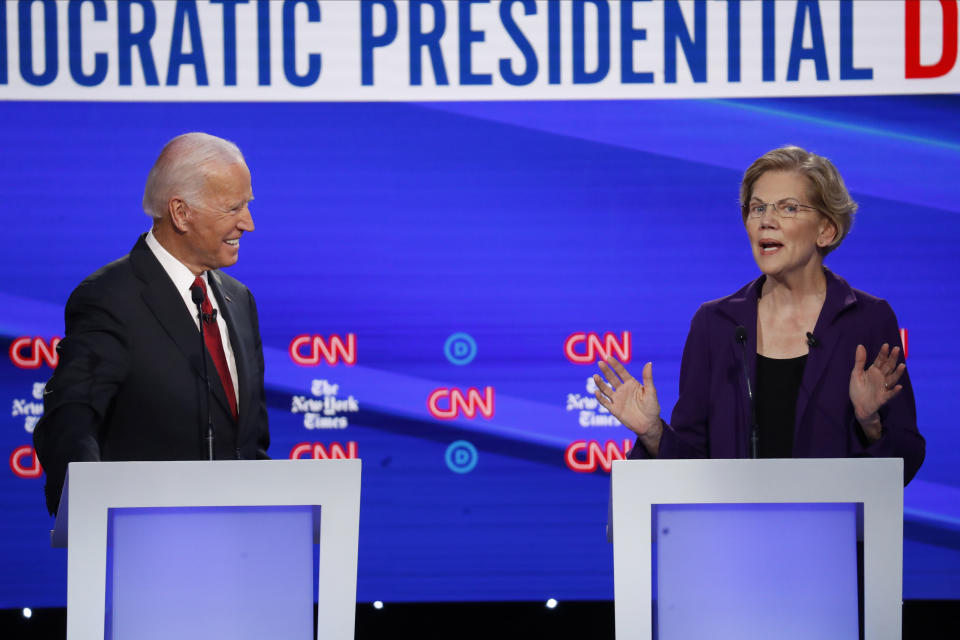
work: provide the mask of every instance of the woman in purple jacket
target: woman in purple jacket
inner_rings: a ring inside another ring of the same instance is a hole
[[[856,207],[836,169],[829,160],[793,146],[772,150],[755,161],[744,174],[740,195],[743,220],[761,276],[732,295],[703,304],[693,317],[682,357],[678,399],[669,424],[661,418],[650,362],[643,367],[641,383],[613,358],[599,364],[606,379],[596,374],[597,400],[638,436],[630,458],[855,457],[903,457],[906,483],[913,477],[924,460],[925,442],[917,430],[914,394],[901,355],[899,325],[888,302],[855,289],[823,266],[824,257],[841,243],[851,226]]]

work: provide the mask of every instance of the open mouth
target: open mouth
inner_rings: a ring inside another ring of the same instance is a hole
[[[237,239],[230,239],[223,241],[227,244],[233,247],[238,247],[239,245],[239,238],[235,238]]]
[[[783,244],[773,240],[761,240],[759,243],[761,255],[773,255],[783,248]]]

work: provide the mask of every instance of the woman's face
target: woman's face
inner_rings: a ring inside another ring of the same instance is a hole
[[[786,171],[768,171],[760,176],[754,184],[749,207],[749,213],[745,223],[754,257],[762,273],[775,276],[781,276],[813,268],[819,269],[822,264],[822,256],[817,248],[829,245],[836,233],[836,228],[830,220],[816,210],[809,207],[808,180],[800,174]],[[783,216],[785,211],[796,212],[794,217]],[[759,217],[753,217],[759,209],[765,209]],[[762,207],[774,203],[778,205],[776,212],[772,206]]]

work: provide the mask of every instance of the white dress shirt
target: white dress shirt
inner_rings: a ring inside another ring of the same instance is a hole
[[[190,289],[196,277],[193,272],[166,250],[155,237],[151,229],[146,236],[146,243],[174,284],[184,303],[186,311],[193,320],[199,333],[199,321]],[[216,293],[210,287],[206,271],[201,276],[207,286],[208,294],[211,304],[216,313],[216,319],[234,389],[238,414],[240,410],[239,401],[238,377],[235,357],[224,316],[219,310],[219,303]]]

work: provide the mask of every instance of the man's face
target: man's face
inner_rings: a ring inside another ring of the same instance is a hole
[[[188,266],[198,272],[234,265],[238,258],[240,237],[246,232],[255,230],[248,204],[253,198],[250,173],[243,162],[229,164],[217,164],[208,169],[203,189],[197,202],[187,202],[184,241],[187,252]]]

